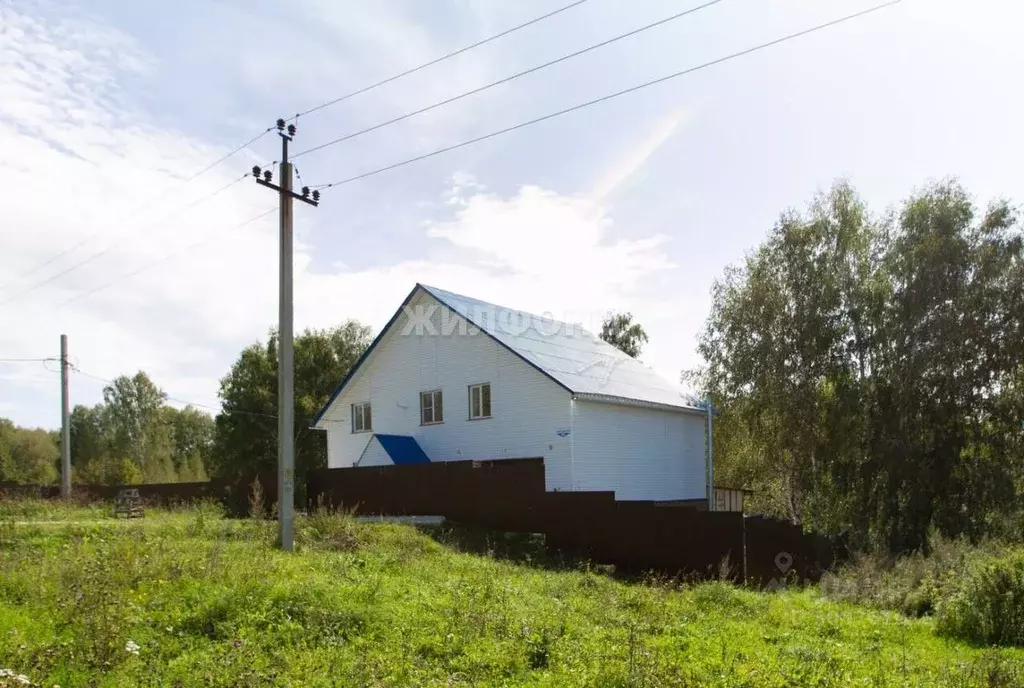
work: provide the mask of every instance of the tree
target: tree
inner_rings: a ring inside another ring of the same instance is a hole
[[[134,377],[120,376],[113,380],[103,391],[106,419],[113,434],[113,448],[116,453],[127,454],[138,449],[145,439],[146,431],[159,414],[167,395],[156,386],[144,372],[140,371]]]
[[[202,481],[207,479],[206,467],[210,460],[214,443],[215,421],[210,415],[191,406],[178,410],[168,406],[163,408],[166,423],[170,427],[173,446],[172,459],[179,480],[185,482]]]
[[[69,418],[71,441],[71,454],[76,465],[86,465],[93,461],[100,460],[108,454],[108,444],[105,436],[104,419],[104,408],[101,403],[92,407],[77,405],[73,408]]]
[[[215,449],[208,468],[214,476],[236,478],[274,470],[277,460],[277,334],[272,330],[267,342],[254,344],[244,349],[228,374],[221,380],[220,395],[224,406],[216,418]],[[334,390],[369,345],[371,332],[369,328],[350,320],[340,326],[326,330],[307,330],[295,339],[296,472],[300,475],[309,469],[326,466],[326,439],[321,432],[311,431],[308,426]]]
[[[29,484],[50,484],[56,482],[58,475],[59,448],[52,433],[42,429],[30,429],[17,426],[7,419],[0,418],[0,482],[8,481]]]
[[[633,322],[633,317],[631,313],[608,314],[609,315],[602,325],[602,330],[600,334],[601,339],[617,348],[633,358],[639,358],[643,344],[648,343],[648,336],[640,324]]]
[[[103,466],[110,456],[110,442],[106,435],[105,414],[103,403],[90,407],[78,404],[72,409],[69,420],[70,430],[70,450],[74,482],[98,484],[104,482],[98,477],[104,474]]]
[[[174,482],[176,478],[172,456],[173,444],[170,428],[162,411],[166,395],[144,372],[140,371],[134,377],[120,376],[104,389],[105,420],[107,424],[111,455],[115,459],[127,458],[138,467],[142,474],[144,483]]]
[[[213,444],[214,422],[209,415],[191,407],[180,410],[165,405],[166,394],[142,371],[132,377],[120,376],[104,389],[104,403],[91,407],[79,405],[73,409],[70,417],[71,453],[75,480],[80,483],[125,484],[205,480]]]
[[[861,477],[862,498],[880,514],[879,533],[893,550],[917,548],[929,526],[949,535],[965,534],[977,539],[986,533],[992,519],[1018,501],[1013,482],[1022,474],[1019,458],[1010,453],[1005,434],[994,431],[1008,420],[1000,415],[1003,392],[1024,360],[1024,245],[1015,214],[1006,202],[994,203],[980,218],[967,192],[958,185],[949,183],[932,187],[906,203],[899,217],[899,227],[886,250],[885,267],[891,286],[891,298],[883,312],[879,335],[885,345],[878,353],[872,456]],[[1021,407],[1016,408],[1017,435],[1020,430]]]
[[[4,418],[0,418],[0,482],[16,482],[20,477],[20,471],[15,462],[12,447],[14,437],[16,431],[13,422]]]
[[[851,530],[859,542],[897,551],[923,548],[930,527],[947,534],[980,537],[997,521],[1020,509],[1020,494],[1013,486],[1024,474],[1019,451],[1022,407],[1010,393],[1024,359],[1021,333],[1024,328],[1024,254],[1015,215],[1005,203],[994,204],[979,222],[969,197],[957,183],[936,184],[906,201],[900,214],[873,219],[848,183],[837,183],[829,193],[817,197],[806,213],[785,212],[765,242],[737,268],[730,268],[712,290],[712,310],[698,346],[706,364],[696,379],[723,411],[714,437],[719,476],[754,487],[760,507],[825,531]]]

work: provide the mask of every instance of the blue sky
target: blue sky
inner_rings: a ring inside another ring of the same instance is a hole
[[[324,193],[320,209],[297,208],[296,326],[325,327],[351,316],[379,329],[416,281],[595,327],[609,309],[632,311],[652,336],[642,360],[670,379],[699,362],[694,349],[714,279],[758,244],[783,209],[801,206],[840,176],[849,178],[879,213],[930,180],[958,175],[983,205],[995,197],[1023,198],[1024,98],[1018,87],[1024,56],[1018,34],[1024,8],[1010,1],[906,0],[893,8],[597,106]],[[288,116],[566,4],[558,1],[222,2],[137,3],[11,0],[0,7],[0,314],[0,358],[55,357],[61,331],[70,337],[72,358],[83,371],[104,379],[143,368],[173,397],[216,407],[217,384],[241,348],[263,336],[276,319],[276,221],[273,215],[236,230],[229,228],[275,206],[271,194],[247,179],[192,207],[187,207],[279,153],[270,135],[187,185],[183,179],[284,116]],[[465,100],[296,160],[304,182],[327,183],[473,137],[742,49],[872,5],[859,0],[726,0],[700,12]],[[295,152],[470,89],[701,3],[697,0],[589,0],[578,7],[429,69],[298,120]],[[55,427],[59,422],[59,386],[51,363],[0,364],[0,414],[22,424]],[[73,403],[99,402],[103,384],[78,374],[72,380]],[[169,255],[168,261],[65,306],[61,303]],[[81,247],[29,275],[24,271],[78,243]],[[33,286],[99,252],[100,257],[42,286]]]

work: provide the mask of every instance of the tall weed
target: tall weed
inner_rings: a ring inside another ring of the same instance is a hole
[[[321,502],[300,523],[300,538],[308,544],[321,548],[342,551],[354,551],[359,548],[361,532],[360,527],[353,517],[354,511],[330,507]]]
[[[1011,645],[1024,646],[1024,549],[976,562],[966,571],[957,576],[948,597],[940,602],[937,618],[937,630],[944,635],[983,645]]]
[[[894,559],[872,555],[861,555],[851,564],[836,572],[826,573],[821,582],[821,591],[831,599],[862,604],[875,608],[897,611],[911,617],[933,616],[941,600],[949,595],[959,576],[977,559],[999,551],[1002,545],[992,542],[974,545],[964,539],[952,540],[933,537],[930,544],[931,554],[916,553]]]

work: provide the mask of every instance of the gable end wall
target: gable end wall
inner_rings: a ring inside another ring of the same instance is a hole
[[[578,400],[574,402],[573,423],[575,458],[575,472],[579,489],[584,491],[614,489],[617,500],[680,500],[705,498],[705,417],[695,414]]]
[[[432,462],[456,460],[544,457],[547,490],[571,490],[570,437],[560,437],[557,431],[570,428],[570,396],[569,392],[482,332],[470,335],[471,327],[459,315],[452,315],[430,295],[420,291],[409,304],[410,309],[435,307],[429,319],[436,334],[424,331],[402,334],[410,318],[403,312],[325,414],[328,428],[328,467],[352,467],[366,448],[371,433],[351,433],[350,404],[371,401],[373,432],[414,436]],[[444,424],[420,426],[419,392],[441,388],[444,394]],[[484,382],[491,383],[492,419],[468,420],[468,385]]]

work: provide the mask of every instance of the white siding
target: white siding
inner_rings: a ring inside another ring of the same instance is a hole
[[[473,334],[460,316],[455,327],[442,327],[442,306],[422,291],[410,302],[410,308],[438,305],[430,319],[437,333],[402,334],[409,318],[403,312],[351,380],[325,416],[328,428],[328,464],[331,468],[352,466],[362,454],[371,435],[351,432],[351,403],[371,401],[373,432],[414,436],[431,461],[544,457],[548,490],[570,490],[572,483],[570,468],[570,437],[560,437],[556,431],[569,428],[570,393],[480,331]],[[468,385],[483,382],[491,383],[492,418],[468,421]],[[420,426],[419,392],[440,388],[443,392],[444,424]]]
[[[393,465],[393,462],[378,439],[374,438],[367,445],[360,458],[358,458],[356,465],[364,467],[371,466],[380,466]]]
[[[350,401],[344,404],[344,413],[338,415],[336,409],[340,407],[341,397],[320,422],[328,427],[328,467],[352,467],[362,455],[372,437],[370,432],[351,433]],[[339,420],[335,420],[339,415],[343,417]],[[373,414],[377,413],[374,407]],[[375,416],[372,422],[376,423]]]
[[[587,491],[615,490],[617,500],[665,500],[696,499],[705,497],[705,418],[701,415],[595,402],[575,401],[573,410],[574,462],[577,489]]]

